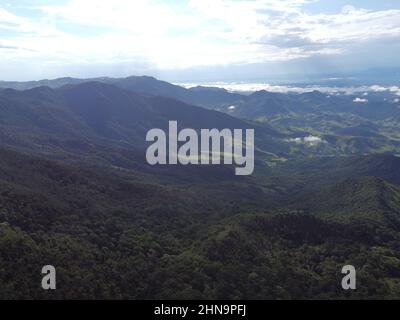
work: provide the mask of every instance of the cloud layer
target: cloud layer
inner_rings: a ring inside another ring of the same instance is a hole
[[[398,42],[400,38],[400,9],[368,10],[347,5],[338,13],[312,13],[306,10],[315,0],[189,0],[183,1],[131,0],[70,0],[46,2],[32,0],[29,5],[22,1],[16,1],[11,4],[3,4],[0,0],[0,71],[11,71],[25,65],[27,61],[34,62],[38,69],[56,70],[61,66],[70,67],[100,65],[107,69],[107,65],[118,65],[140,70],[164,70],[193,68],[197,67],[262,63],[320,56],[336,56],[349,53],[356,47],[374,41]]]

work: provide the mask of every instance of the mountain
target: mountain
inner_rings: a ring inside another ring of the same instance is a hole
[[[36,153],[57,159],[72,161],[82,161],[108,167],[112,166],[127,169],[135,169],[145,173],[148,166],[145,160],[145,150],[149,144],[146,141],[146,134],[150,129],[160,128],[168,132],[168,121],[177,121],[179,128],[191,128],[198,130],[203,128],[230,129],[255,129],[257,152],[265,157],[275,157],[274,153],[287,152],[288,144],[284,142],[284,135],[266,125],[261,125],[241,120],[219,112],[195,106],[167,97],[143,95],[108,84],[97,82],[85,82],[77,85],[67,85],[57,89],[39,87],[24,91],[7,89],[0,92],[0,145]],[[185,172],[192,175],[200,176],[208,171],[217,177],[230,176],[225,168],[196,168],[188,167],[183,170],[165,169],[180,172],[177,176],[183,176]]]
[[[290,148],[294,154],[342,155],[376,153],[400,153],[400,143],[396,132],[397,126],[396,119],[400,117],[400,106],[395,94],[390,92],[375,92],[371,91],[361,94],[322,93],[316,90],[304,93],[272,93],[264,90],[248,95],[229,92],[224,89],[198,86],[188,89],[146,76],[139,77],[133,76],[125,78],[106,78],[84,79],[65,78],[33,82],[17,83],[4,82],[0,83],[0,87],[12,87],[20,89],[35,88],[42,85],[49,86],[58,91],[62,86],[75,86],[93,82],[111,85],[141,96],[170,98],[184,102],[190,105],[195,105],[222,112],[234,117],[258,122],[262,126],[272,128],[287,135],[287,140],[292,141],[290,146],[285,145],[282,149],[276,144],[270,149],[270,153],[283,155]],[[307,144],[295,142],[308,136],[317,137],[325,143]]]
[[[52,80],[47,80],[24,82],[10,82],[0,81],[0,88],[9,88],[19,90],[28,90],[34,88],[45,86],[50,88],[57,89],[64,86],[81,84],[88,82],[98,82],[113,85],[120,88],[142,94],[154,96],[162,96],[180,100],[189,104],[217,109],[222,104],[228,104],[241,99],[242,95],[228,92],[227,90],[209,87],[198,87],[187,89],[180,86],[174,85],[167,82],[158,80],[153,77],[143,76],[132,76],[125,78],[107,78],[107,77],[87,79],[63,78]]]
[[[364,219],[369,219],[378,223],[393,223],[396,227],[400,226],[400,188],[390,184],[381,179],[372,176],[368,177],[358,176],[360,177],[350,178],[345,180],[332,186],[326,187],[318,192],[310,195],[308,200],[305,201],[305,208],[311,212],[317,213],[318,215],[327,214],[333,219],[339,220],[342,219],[356,219],[361,216]]]
[[[322,155],[341,155],[379,153],[400,153],[400,147],[395,119],[399,118],[400,110],[400,105],[394,101],[397,101],[393,93],[390,98],[384,97],[379,93],[369,92],[367,96],[338,94],[326,94],[316,91],[299,94],[284,94],[262,91],[251,94],[235,104],[234,108],[228,107],[222,110],[233,116],[268,124],[290,135],[293,142],[308,136],[319,138],[326,143],[319,143],[316,148],[310,148],[299,143],[293,143],[294,150],[306,153],[312,152]]]
[[[242,98],[241,94],[231,93],[224,89],[218,88],[199,86],[187,89],[180,86],[171,84],[167,82],[158,80],[153,77],[142,76],[142,77],[132,76],[127,78],[115,79],[111,79],[100,81],[107,83],[112,84],[118,87],[135,92],[151,95],[168,97],[183,101],[189,104],[201,106],[216,110],[221,105],[232,103]]]
[[[340,157],[318,157],[306,159],[299,159],[283,165],[282,170],[288,173],[295,172],[300,175],[307,176],[311,179],[314,177],[318,180],[323,179],[327,181],[338,181],[338,179],[344,179],[353,178],[359,176],[374,176],[388,181],[396,185],[400,185],[400,158],[396,156],[388,154],[371,154],[373,155]]]
[[[310,114],[316,115],[334,112],[335,114],[346,113],[361,117],[367,120],[374,121],[400,115],[399,105],[381,97],[379,93],[370,92],[366,98],[361,98],[356,94],[344,95],[346,94],[330,94],[317,91],[309,92],[298,94],[291,93],[287,94],[279,93],[273,93],[262,90],[245,97],[238,101],[234,109],[225,111],[242,118],[253,119],[267,119],[275,116],[282,115],[298,116]],[[356,100],[357,98],[362,100]]]

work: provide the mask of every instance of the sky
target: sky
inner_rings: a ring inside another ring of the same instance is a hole
[[[374,68],[400,68],[400,1],[396,0],[198,0],[17,0],[0,0],[0,80],[33,80],[66,76],[81,77],[150,75],[169,80],[195,81],[261,78],[273,75],[297,74],[301,75],[345,72],[349,73]]]

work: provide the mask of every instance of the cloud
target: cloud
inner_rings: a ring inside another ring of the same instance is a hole
[[[311,136],[308,136],[300,138],[301,137],[289,139],[286,141],[298,144],[303,144],[309,146],[317,146],[324,143],[326,143],[328,142],[324,140],[319,137],[310,135]]]
[[[267,46],[272,46],[280,49],[291,48],[303,53],[303,56],[314,56],[320,54],[338,54],[351,52],[356,45],[368,45],[368,42],[379,40],[390,39],[390,41],[398,41],[400,38],[400,10],[393,10],[371,11],[363,9],[357,9],[352,6],[345,6],[340,13],[334,14],[310,14],[302,13],[291,15],[287,17],[283,15],[271,16],[268,20],[264,22],[266,28],[265,35],[261,38],[261,42]]]
[[[268,37],[264,37],[261,39],[261,43],[268,44],[276,47],[283,48],[287,48],[304,47],[321,46],[319,45],[321,44],[312,42],[309,38],[305,38],[298,34],[288,34],[284,35],[276,35]]]
[[[9,46],[0,44],[0,49],[18,49],[18,47],[14,46]]]
[[[313,0],[194,0],[178,1],[154,0],[84,0],[71,0],[63,2],[53,1],[46,5],[24,7],[26,14],[19,16],[12,6],[0,7],[0,30],[10,34],[3,39],[4,45],[15,48],[14,53],[1,51],[0,60],[17,63],[29,59],[46,67],[53,63],[65,64],[112,63],[131,63],[143,61],[154,69],[165,70],[194,68],[208,66],[223,66],[273,62],[322,56],[340,55],[354,50],[354,45],[378,39],[388,39],[393,42],[400,40],[400,10],[367,10],[346,5],[340,12],[333,14],[321,13],[315,14],[305,10],[304,5],[312,5]]]
[[[213,87],[222,88],[232,92],[254,92],[264,90],[269,92],[282,93],[295,93],[299,94],[317,91],[328,94],[335,95],[352,95],[361,94],[367,97],[369,92],[388,92],[396,95],[400,95],[400,87],[396,86],[383,86],[377,85],[353,87],[336,87],[311,85],[302,87],[281,85],[273,85],[266,83],[245,83],[211,82],[203,85]],[[186,88],[190,88],[198,86],[198,83],[176,83]],[[354,102],[358,103],[363,102],[368,102],[367,99],[358,98]]]
[[[357,97],[358,98],[356,98],[352,101],[355,103],[366,103],[369,101],[366,99]]]
[[[10,26],[19,24],[23,19],[0,7],[0,26],[3,28],[11,27]]]

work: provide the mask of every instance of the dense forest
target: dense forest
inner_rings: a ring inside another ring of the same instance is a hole
[[[266,191],[247,185],[222,182],[209,191],[205,182],[193,187],[188,183],[169,186],[132,181],[105,172],[97,173],[88,168],[68,166],[38,157],[2,150],[1,171],[0,218],[1,298],[86,298],[173,299],[200,298],[204,299],[343,298],[395,298],[399,296],[400,257],[399,218],[400,190],[393,185],[373,177],[351,178],[315,195],[303,195],[301,205],[296,204],[295,198],[286,208],[279,208],[280,202]],[[347,293],[341,289],[341,267],[347,264],[357,265],[359,290]],[[46,293],[40,287],[41,269],[46,263],[57,267],[58,290]]]

